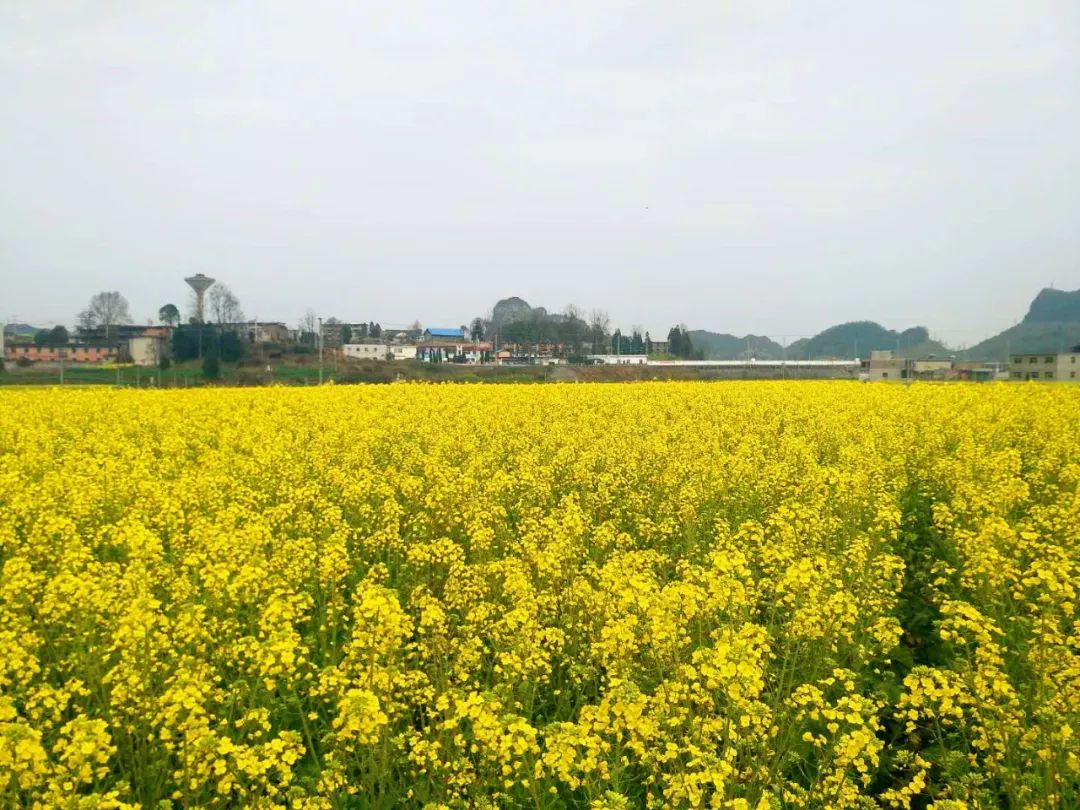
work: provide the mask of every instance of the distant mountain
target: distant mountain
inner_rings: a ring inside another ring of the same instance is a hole
[[[1022,322],[1026,324],[1043,323],[1080,323],[1080,290],[1068,292],[1044,287],[1036,296]]]
[[[1021,322],[970,348],[963,354],[966,358],[975,360],[1004,361],[1010,354],[1051,353],[1069,349],[1080,344],[1080,290],[1070,292],[1046,288],[1040,291],[1033,300],[1026,315]]]
[[[23,323],[9,323],[4,325],[4,335],[34,335],[40,328]]]
[[[946,357],[955,353],[938,341],[931,339],[925,327],[917,326],[899,332],[887,329],[873,321],[857,321],[837,325],[829,328],[811,338],[795,341],[787,347],[786,356],[790,359],[844,359],[856,357],[866,358],[872,350],[897,350],[901,356],[922,358],[930,355]]]
[[[1080,322],[1062,322],[1032,323],[1022,322],[972,347],[964,352],[965,359],[991,361],[1005,361],[1010,354],[1030,354],[1053,353],[1067,350],[1080,344]]]
[[[498,301],[493,307],[491,323],[496,327],[513,322],[528,319],[533,312],[533,308],[523,299],[515,295]]]
[[[691,330],[690,335],[695,349],[703,351],[706,359],[729,360],[752,358],[761,360],[788,359],[849,359],[856,356],[867,357],[872,350],[898,350],[902,356],[923,358],[929,355],[945,357],[955,354],[940,342],[931,339],[926,327],[914,327],[900,332],[889,330],[874,322],[859,321],[840,324],[829,328],[811,338],[797,340],[785,347],[765,336],[749,335],[742,337],[703,330]]]
[[[724,333],[716,333],[705,330],[690,330],[689,334],[694,349],[702,351],[706,359],[725,360],[743,359],[748,357],[759,359],[781,359],[783,355],[783,347],[766,336],[748,335],[741,337]]]

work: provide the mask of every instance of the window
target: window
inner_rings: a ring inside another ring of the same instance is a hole
[[[887,371],[883,371],[885,372],[882,372],[882,377],[883,379],[887,379],[889,377],[889,373]]]
[[[1070,362],[1073,364],[1077,363],[1076,362],[1076,355],[1071,355],[1070,358]]]
[[[1045,372],[1044,374],[1044,378],[1049,379],[1053,379],[1054,375],[1053,372]]]
[[[1015,379],[1023,378],[1022,377],[1022,372],[1017,371],[1013,371],[1011,376]]]
[[[1037,357],[1033,356],[1032,355],[1029,359],[1029,364],[1033,364],[1037,363],[1038,359]]]
[[[1075,371],[1071,371],[1070,374],[1070,378],[1074,378],[1074,380],[1076,376],[1076,372]]]
[[[1044,359],[1046,364],[1047,363],[1053,363],[1055,359],[1053,356],[1046,356]]]

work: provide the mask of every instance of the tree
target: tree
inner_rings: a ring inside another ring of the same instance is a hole
[[[372,338],[380,338],[382,333],[382,329],[380,324],[376,322],[369,323],[369,333]]]
[[[39,346],[56,347],[61,347],[67,345],[69,338],[68,330],[62,325],[58,325],[48,330],[38,330],[34,337],[35,344]]]
[[[571,356],[581,356],[582,348],[589,331],[589,326],[585,319],[585,314],[583,309],[573,304],[568,304],[564,309],[561,320],[556,324],[559,339],[566,347],[566,352]]]
[[[684,324],[680,327],[682,335],[682,341],[683,357],[687,359],[695,359],[695,352],[689,332]]]
[[[470,333],[473,340],[480,341],[484,339],[484,322],[479,316],[473,319],[471,324]]]
[[[88,332],[94,328],[95,324],[95,317],[88,308],[79,312],[77,316],[78,324],[78,331],[82,333]]]
[[[79,316],[80,324],[84,324],[89,328],[100,326],[105,327],[105,337],[106,343],[110,343],[111,331],[112,327],[124,324],[130,324],[132,321],[127,300],[117,291],[104,291],[96,294],[92,297],[88,306]]]
[[[678,326],[670,328],[668,335],[669,353],[674,356],[678,357],[682,357],[682,337],[681,330]]]
[[[168,303],[160,308],[158,312],[159,320],[166,325],[173,326],[177,325],[180,321],[181,316],[178,308],[173,303]]]
[[[300,339],[302,343],[306,343],[313,346],[316,342],[316,334],[318,330],[318,320],[314,311],[309,308],[304,313],[299,322]]]
[[[673,327],[668,333],[669,349],[669,353],[677,357],[688,359],[694,359],[696,356],[689,333],[685,324],[681,324]]]
[[[203,360],[202,369],[204,377],[211,380],[217,380],[220,376],[220,362],[216,348],[207,352]]]
[[[200,335],[204,327],[201,323],[179,325],[173,331],[171,341],[171,354],[179,362],[197,358],[200,354]]]
[[[621,329],[617,328],[616,329],[611,338],[611,354],[622,354],[624,350],[624,344]]]
[[[222,331],[218,337],[218,342],[220,359],[231,362],[239,361],[243,357],[244,351],[244,345],[239,336],[235,331]]]
[[[605,310],[599,309],[594,309],[590,316],[590,320],[588,336],[594,353],[599,353],[603,352],[604,347],[610,324],[610,318]]]
[[[532,309],[527,318],[531,334],[531,341],[538,344],[545,342],[549,339],[551,325],[549,317],[546,311],[543,307],[537,307]]]
[[[245,319],[238,300],[226,284],[218,282],[210,289],[208,302],[211,319],[218,324],[237,324]]]

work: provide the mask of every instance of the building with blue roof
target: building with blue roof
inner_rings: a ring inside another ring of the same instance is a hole
[[[423,340],[442,339],[464,339],[465,335],[463,329],[459,327],[457,328],[428,328],[424,330]]]

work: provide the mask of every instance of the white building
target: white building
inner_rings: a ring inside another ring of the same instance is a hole
[[[648,363],[648,355],[644,354],[595,354],[593,355],[588,355],[586,359],[591,363],[598,364],[633,365],[643,365]]]
[[[148,367],[157,366],[162,359],[168,355],[166,340],[162,337],[154,335],[132,337],[128,341],[128,351],[131,361],[134,365]]]
[[[347,359],[368,359],[383,360],[387,359],[389,348],[386,344],[358,343],[347,343],[340,348]]]
[[[393,360],[412,360],[416,359],[417,351],[416,345],[406,344],[408,345],[392,345],[389,347],[391,356]]]
[[[491,343],[481,342],[453,341],[438,340],[422,342],[416,345],[416,359],[428,362],[452,362],[476,364],[485,362],[490,359],[493,348]]]
[[[899,357],[891,350],[872,350],[868,361],[862,363],[863,371],[860,377],[871,381],[900,380],[906,380],[912,378],[913,363],[910,359]]]

